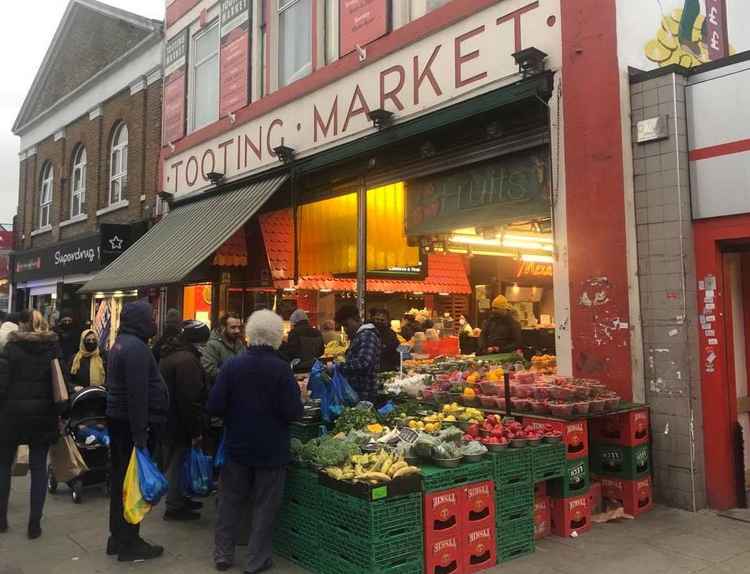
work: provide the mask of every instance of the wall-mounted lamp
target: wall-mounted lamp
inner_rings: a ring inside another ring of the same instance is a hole
[[[174,152],[176,148],[173,142],[171,141],[167,143],[170,149],[170,151]]]
[[[358,56],[359,61],[360,63],[364,63],[365,62],[367,58],[367,54],[366,49],[358,44],[355,45],[355,46]]]
[[[206,174],[210,182],[214,185],[219,185],[224,182],[225,177],[223,173],[213,171]]]
[[[236,114],[233,112],[229,112],[228,115],[228,117],[231,125],[236,123]]]
[[[544,72],[545,66],[544,62],[548,55],[544,52],[534,47],[531,47],[517,52],[512,55],[519,67],[519,71],[524,79],[525,78]]]
[[[394,113],[390,111],[380,108],[368,112],[368,118],[373,124],[374,127],[378,129],[382,129],[391,123],[393,119]]]
[[[282,145],[274,148],[273,149],[274,152],[282,163],[290,163],[294,160],[295,156],[295,149],[285,145]]]
[[[172,205],[174,201],[174,194],[170,192],[164,191],[159,191],[158,194],[159,199],[165,203],[171,208]]]

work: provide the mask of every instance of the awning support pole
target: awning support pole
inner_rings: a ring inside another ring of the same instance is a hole
[[[293,159],[290,169],[291,205],[292,209],[294,252],[293,268],[293,287],[296,288],[299,283],[299,249],[298,226],[298,204],[296,184],[296,171],[294,161]]]
[[[366,319],[366,287],[367,265],[367,191],[366,178],[364,175],[361,179],[357,194],[358,222],[357,261],[357,303],[360,315],[363,321]]]

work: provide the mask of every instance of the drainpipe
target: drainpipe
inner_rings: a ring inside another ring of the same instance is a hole
[[[367,266],[367,191],[366,176],[362,176],[360,182],[357,193],[357,228],[358,232],[357,239],[357,304],[360,316],[364,322],[366,315],[366,288]]]

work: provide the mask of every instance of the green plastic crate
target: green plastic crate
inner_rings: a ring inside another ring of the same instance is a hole
[[[327,526],[331,526],[343,529],[352,535],[362,538],[380,538],[388,536],[393,536],[422,529],[422,493],[414,493],[409,495],[376,501],[370,501],[341,493],[327,488],[320,510],[321,521]]]
[[[304,467],[293,465],[288,468],[284,491],[284,501],[292,501],[308,508],[317,510],[321,506],[322,492],[322,488],[319,484],[318,476],[316,472]]]
[[[507,522],[522,519],[528,519],[533,518],[534,500],[534,491],[532,482],[526,482],[498,488],[496,492],[496,521],[499,527]]]
[[[594,474],[609,477],[615,477],[625,480],[636,480],[651,474],[650,445],[646,444],[634,447],[629,447],[598,443],[593,443],[591,457],[591,469]]]
[[[364,567],[358,563],[353,563],[335,554],[328,554],[319,561],[317,574],[423,574],[424,568],[422,556],[402,560],[387,566],[370,568]]]
[[[565,467],[565,474],[560,478],[549,482],[549,494],[556,498],[567,498],[581,495],[586,493],[590,486],[591,480],[588,457],[582,459],[567,461]]]
[[[470,483],[484,481],[493,479],[493,475],[494,463],[490,458],[478,463],[469,463],[463,464],[456,468],[443,468],[430,465],[421,465],[423,485],[423,490],[426,492],[444,490]]]
[[[321,423],[306,424],[294,422],[289,425],[290,438],[297,438],[303,443],[305,443],[320,436],[321,431],[320,427]]]
[[[383,537],[371,537],[365,538],[354,535],[343,529],[327,525],[328,531],[321,539],[321,548],[324,556],[335,555],[366,570],[383,570],[398,564],[412,560],[419,559],[423,556],[423,533],[421,529],[413,529],[409,532],[402,534]]]
[[[278,555],[299,565],[306,569],[313,571],[318,570],[322,552],[317,538],[313,540],[307,537],[282,528],[276,528],[274,531],[273,544],[273,552]]]
[[[494,477],[496,488],[507,486],[518,483],[525,483],[531,481],[532,477],[532,452],[537,448],[526,447],[528,448],[514,449],[509,448],[500,452],[492,453],[491,457],[494,467]]]
[[[534,534],[534,523],[533,518],[523,518],[507,522],[497,527],[497,542],[499,562],[506,562],[533,553],[535,549]]]
[[[546,444],[532,449],[532,469],[534,482],[540,482],[563,477],[565,472],[566,456],[566,446],[562,443],[557,444]]]
[[[308,508],[286,500],[282,505],[276,520],[276,527],[288,530],[300,535],[306,535],[313,538],[317,538],[322,526],[322,521],[317,511]]]

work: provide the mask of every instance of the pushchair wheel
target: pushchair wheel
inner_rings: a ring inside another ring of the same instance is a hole
[[[54,471],[51,465],[48,468],[48,477],[47,486],[49,494],[53,494],[57,492],[58,482],[55,476]]]
[[[72,490],[71,496],[74,503],[79,505],[82,501],[83,489],[83,485],[81,481],[74,481],[70,486]]]

